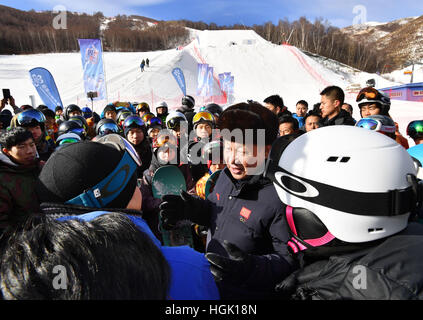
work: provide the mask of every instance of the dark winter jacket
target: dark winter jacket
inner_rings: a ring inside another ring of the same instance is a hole
[[[354,126],[355,122],[355,121],[348,112],[342,109],[341,109],[340,113],[331,119],[328,119],[328,117],[326,117],[320,120],[320,125],[322,126],[341,125],[349,125]]]
[[[19,165],[13,162],[4,154],[0,150],[0,232],[9,225],[13,225],[23,220],[29,214],[39,211],[39,205],[35,190],[35,183],[40,171],[39,162],[34,163],[34,165],[28,166]]]
[[[286,243],[289,238],[288,229],[284,217],[285,208],[278,196],[274,186],[270,180],[259,175],[251,177],[245,181],[238,181],[233,178],[229,171],[226,167],[221,173],[212,192],[207,199],[211,215],[207,247],[207,251],[225,255],[221,244],[226,240],[234,244],[247,253],[253,255],[256,267],[251,273],[242,286],[233,286],[227,283],[219,285],[223,299],[254,299],[273,298],[274,285],[282,280],[296,268],[296,264],[287,251]]]
[[[312,263],[292,274],[282,282],[279,288],[282,294],[286,297],[297,300],[391,300],[408,300],[423,299],[423,225],[411,222],[406,229],[398,234],[390,237],[373,247],[342,255],[334,255],[329,258]]]
[[[46,135],[45,136],[45,137],[41,139],[38,143],[36,143],[37,150],[40,160],[45,161],[47,161],[52,153],[54,152],[56,147],[54,141],[50,136]]]
[[[138,178],[142,178],[143,176],[144,171],[150,167],[152,159],[153,152],[152,149],[149,139],[148,140],[147,137],[138,145],[133,145],[139,156],[141,160],[142,164],[137,170],[137,174]]]

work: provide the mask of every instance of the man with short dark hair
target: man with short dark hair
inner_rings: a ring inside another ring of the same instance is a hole
[[[320,122],[321,118],[319,113],[316,113],[312,111],[310,111],[307,115],[304,120],[305,123],[304,128],[305,132],[308,132],[312,130],[316,129],[320,127]]]
[[[296,111],[292,116],[297,120],[299,124],[299,128],[301,128],[301,130],[304,126],[304,120],[308,110],[308,104],[305,100],[301,100],[297,102],[296,107]]]
[[[0,156],[0,235],[7,226],[17,224],[32,212],[39,210],[39,206],[35,191],[35,186],[36,180],[40,171],[40,164],[38,159],[36,146],[31,132],[21,127],[17,127],[10,130],[0,133],[0,143],[1,147]]]
[[[340,87],[334,86],[328,86],[320,93],[321,97],[321,103],[320,108],[322,115],[321,126],[342,125],[354,125],[355,123],[353,118],[344,110],[340,108],[344,104],[345,95],[343,91]]]
[[[81,215],[77,219],[70,217],[55,219],[33,215],[25,223],[23,227],[10,234],[5,243],[1,258],[1,289],[3,297],[8,300],[122,300],[163,300],[167,298],[172,276],[170,267],[159,247],[137,223],[135,219],[119,213],[98,213]]]
[[[291,134],[296,132],[299,130],[299,126],[298,121],[294,117],[286,116],[281,116],[283,117],[279,117],[279,136],[281,136]]]
[[[272,95],[263,100],[264,106],[271,111],[278,117],[286,115],[292,116],[292,113],[288,111],[287,107],[285,106],[282,98],[278,95]]]

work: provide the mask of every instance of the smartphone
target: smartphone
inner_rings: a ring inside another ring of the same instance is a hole
[[[3,97],[5,100],[6,102],[10,97],[10,89],[2,89],[3,91]]]

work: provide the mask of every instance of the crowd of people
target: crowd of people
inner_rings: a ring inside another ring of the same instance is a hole
[[[355,98],[362,119],[352,118],[353,105],[346,103],[343,89],[330,85],[320,93],[320,100],[310,111],[308,101],[299,100],[291,112],[279,95],[268,96],[262,103],[250,100],[223,108],[213,102],[196,109],[195,99],[188,95],[183,97],[180,105],[169,107],[164,101],[151,110],[148,103],[115,102],[107,104],[100,114],[73,104],[52,110],[45,106],[16,105],[14,98],[1,101],[0,144],[0,286],[3,299],[369,299],[423,299],[423,255],[420,248],[423,243],[423,189],[421,168],[423,161],[423,120],[411,121],[406,132],[416,143],[411,149],[389,113],[391,102],[388,96],[372,87],[363,88]],[[154,197],[154,178],[158,168],[175,165],[185,178],[186,191]],[[173,247],[165,243],[163,234],[180,230],[182,223],[189,228],[193,242]],[[356,266],[364,268],[369,289],[357,284]],[[52,273],[57,266],[63,267],[64,275]],[[4,108],[7,103],[12,107],[14,113]]]

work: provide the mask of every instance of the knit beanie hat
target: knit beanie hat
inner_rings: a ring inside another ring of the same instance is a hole
[[[265,135],[265,145],[272,145],[273,141],[276,140],[278,133],[278,120],[275,114],[260,104],[255,102],[250,102],[248,103],[241,103],[233,105],[224,110],[220,117],[219,117],[217,126],[220,130],[227,129],[231,131],[239,128],[243,133],[245,142],[246,129],[254,129],[253,137],[254,145],[258,141],[257,139],[258,129],[264,129]]]
[[[116,107],[112,104],[108,104],[108,106],[107,104],[103,111],[104,114],[109,111],[115,111],[113,112],[117,113]]]
[[[62,148],[52,154],[44,166],[38,178],[36,185],[36,192],[40,202],[64,203],[83,193],[87,189],[92,188],[112,173],[124,155],[116,148],[109,144],[88,141],[84,141],[66,145]],[[134,193],[137,183],[136,170],[127,184],[116,198],[104,206],[104,208],[126,208]]]

